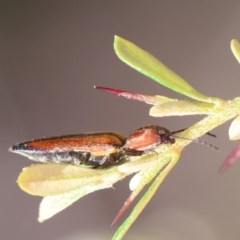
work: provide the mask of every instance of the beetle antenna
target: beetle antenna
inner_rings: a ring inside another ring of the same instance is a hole
[[[178,136],[174,136],[174,138],[177,138],[187,140],[192,141],[196,143],[200,143],[201,144],[209,147],[213,149],[214,150],[219,151],[221,150],[217,147],[211,144],[199,139],[192,139]]]
[[[183,128],[185,129],[181,129],[173,132],[171,133],[174,134],[185,131],[186,129],[187,131],[187,128]],[[216,135],[210,132],[207,132],[206,134],[212,137],[218,137]]]

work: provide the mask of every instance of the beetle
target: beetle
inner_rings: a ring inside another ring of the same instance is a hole
[[[71,164],[78,165],[82,164],[94,167],[105,166],[111,165],[118,162],[123,158],[130,156],[138,156],[142,155],[156,146],[160,144],[175,144],[175,139],[169,130],[159,126],[151,125],[149,126],[142,127],[133,131],[127,138],[118,132],[108,132],[90,133],[44,138],[27,141],[13,145],[9,150],[11,151],[25,156],[32,160],[43,162],[68,163]]]
[[[9,150],[16,153],[23,155],[35,161],[44,162],[67,163],[77,165],[87,165],[96,168],[102,166],[104,167],[112,165],[119,162],[124,158],[131,156],[140,156],[148,152],[151,152],[157,146],[161,144],[175,144],[175,138],[180,138],[195,141],[209,146],[217,150],[219,149],[212,145],[198,139],[195,140],[176,136],[173,134],[186,130],[184,129],[172,132],[163,127],[155,125],[149,125],[137,129],[131,132],[127,138],[118,132],[107,132],[91,133],[45,138],[27,141],[13,145]],[[208,132],[207,134],[214,137],[216,136]]]
[[[25,156],[32,160],[43,162],[68,163],[76,165],[82,164],[91,166],[93,167],[104,166],[115,163],[119,160],[118,154],[120,149],[126,141],[126,137],[121,134],[117,132],[100,132],[98,133],[89,133],[73,135],[45,138],[37,139],[16,144],[12,146],[9,150],[15,153],[17,153]]]

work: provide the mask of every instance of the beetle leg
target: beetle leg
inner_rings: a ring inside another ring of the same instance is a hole
[[[106,154],[99,162],[99,166],[105,165],[103,164],[109,159],[110,155],[108,154]]]
[[[69,154],[72,158],[72,164],[75,165],[83,164],[87,163],[91,156],[92,155],[88,152],[79,152],[71,151],[73,152],[69,152]]]
[[[126,148],[125,147],[122,151],[122,155],[125,156],[123,155],[132,156],[139,156],[143,155],[146,151],[132,149]]]

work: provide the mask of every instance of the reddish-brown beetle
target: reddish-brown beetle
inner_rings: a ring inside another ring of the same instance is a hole
[[[142,127],[133,131],[127,138],[121,134],[116,132],[110,132],[90,133],[55,137],[38,139],[24,142],[13,145],[10,149],[10,151],[23,155],[33,160],[41,162],[69,163],[76,165],[83,164],[93,166],[91,167],[108,166],[117,163],[123,158],[130,156],[140,156],[153,150],[157,146],[161,144],[175,144],[175,138],[189,139],[173,135],[186,129],[183,129],[175,132],[171,132],[166,128],[154,125],[149,126]],[[217,150],[219,149],[212,145],[197,139],[195,141],[209,146]],[[209,135],[216,136],[210,133],[207,133]]]

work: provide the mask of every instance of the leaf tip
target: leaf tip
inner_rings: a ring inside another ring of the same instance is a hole
[[[118,35],[114,35],[114,45],[113,43],[114,47],[115,50],[116,46],[117,42],[121,39]]]

